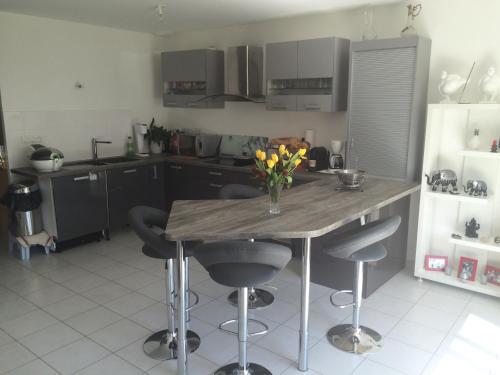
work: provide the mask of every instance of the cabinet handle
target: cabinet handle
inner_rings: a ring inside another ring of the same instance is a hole
[[[187,105],[190,106],[194,106],[192,107],[196,106],[200,106],[202,104],[195,102],[188,102]]]
[[[211,183],[210,182],[209,186],[215,188],[222,188],[223,186],[224,185]]]
[[[125,174],[134,173],[138,170],[134,169],[130,169],[128,170],[124,170],[123,173]]]
[[[73,178],[74,181],[76,181],[89,180],[90,178],[90,176],[86,175],[88,176],[82,176]]]
[[[182,166],[174,165],[170,165],[169,168],[178,170],[182,170],[183,168]]]
[[[312,105],[306,105],[305,108],[307,110],[320,110],[321,108],[320,106]]]
[[[223,175],[222,172],[209,171],[208,174],[214,176],[221,176]]]
[[[170,105],[175,106],[179,103],[175,102],[168,102],[167,100],[166,105]]]
[[[272,107],[270,108],[275,109],[288,109],[288,106],[284,105],[272,105]]]
[[[157,166],[155,165],[153,165],[153,179],[156,180],[158,179],[157,168]]]

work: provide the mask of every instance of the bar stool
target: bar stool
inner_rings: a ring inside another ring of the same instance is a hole
[[[174,281],[174,260],[176,257],[176,243],[165,240],[163,235],[154,231],[151,227],[165,229],[168,217],[167,213],[158,209],[144,206],[136,206],[130,210],[128,215],[130,224],[138,236],[144,241],[143,254],[149,257],[165,260],[166,284],[167,329],[156,332],[146,339],[143,345],[143,349],[146,355],[157,360],[165,360],[177,358],[176,352],[177,344],[177,334],[175,324],[175,299],[176,293]],[[200,344],[200,338],[194,331],[187,330],[187,345],[190,352],[196,351]],[[191,250],[199,243],[191,243],[187,242],[185,246],[187,254],[191,255]],[[186,309],[186,315],[192,307],[198,303],[198,295],[192,291],[196,301]],[[187,285],[186,293],[190,292]],[[186,271],[186,279],[189,277]]]
[[[219,199],[252,199],[266,194],[254,187],[240,184],[227,184],[219,191]],[[268,291],[260,288],[251,287],[248,291],[248,309],[256,309],[266,307],[274,302],[274,295]],[[234,306],[238,306],[238,290],[234,290],[227,298],[229,303]]]
[[[332,239],[331,246],[323,249],[325,253],[333,257],[353,261],[356,265],[353,290],[343,290],[333,293],[329,298],[334,307],[343,308],[353,307],[353,313],[352,324],[343,324],[335,326],[328,331],[327,336],[329,343],[343,351],[359,354],[374,352],[378,351],[382,345],[382,336],[372,329],[360,325],[360,312],[362,297],[364,263],[378,261],[386,257],[388,251],[380,242],[395,233],[401,222],[401,216],[394,216],[369,223],[361,227],[343,233]],[[348,304],[338,304],[333,301],[336,295],[348,293],[353,295],[353,302]]]
[[[220,324],[219,328],[226,332],[238,335],[239,347],[238,363],[231,363],[215,371],[215,375],[272,375],[267,369],[260,365],[253,363],[248,363],[247,356],[247,343],[248,337],[267,333],[268,328],[263,322],[254,321],[262,326],[264,330],[252,333],[248,333],[248,289],[254,285],[270,281],[279,271],[285,267],[291,258],[291,251],[288,247],[274,243],[241,241],[224,241],[204,244],[194,250],[196,259],[203,265],[215,282],[224,285],[238,288],[238,318]],[[225,326],[234,322],[238,322],[238,333],[229,331]]]

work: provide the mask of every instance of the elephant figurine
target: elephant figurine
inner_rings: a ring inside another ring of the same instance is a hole
[[[431,171],[430,176],[426,174],[427,182],[428,185],[432,186],[432,191],[436,191],[440,184],[442,192],[446,192],[448,191],[452,194],[458,194],[457,181],[457,176],[455,172],[451,170],[447,169],[442,169],[444,170]],[[452,186],[452,191],[449,191],[449,186]]]
[[[481,180],[468,180],[465,186],[463,186],[464,188],[464,192],[469,194],[470,195],[487,197],[487,183]]]

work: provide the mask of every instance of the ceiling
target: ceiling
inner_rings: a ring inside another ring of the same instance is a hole
[[[151,33],[160,35],[189,30],[214,28],[306,14],[356,7],[365,4],[369,1],[371,5],[396,2],[397,0],[0,0],[0,11],[11,12],[98,25]],[[163,3],[164,16],[161,21],[155,7]]]

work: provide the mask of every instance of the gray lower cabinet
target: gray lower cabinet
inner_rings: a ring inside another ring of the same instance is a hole
[[[197,166],[173,163],[167,163],[165,169],[166,205],[169,211],[174,200],[218,199],[220,191],[225,185],[232,184],[240,184],[253,186],[265,192],[265,188],[262,182],[254,177],[249,171],[242,171],[214,168],[206,166]],[[307,182],[299,179],[295,179],[292,186],[297,186]]]
[[[116,229],[128,225],[128,213],[133,206],[143,205],[164,208],[163,192],[161,171],[157,164],[152,165],[118,168],[109,170],[107,175],[108,183],[108,197],[109,225],[110,229]]]
[[[217,199],[221,188],[226,185],[233,183],[249,185],[259,187],[260,183],[249,173],[217,168],[213,168],[206,166],[197,166],[175,163],[166,163],[165,170],[165,179],[166,205],[169,211],[174,200],[181,200],[186,199],[190,200],[203,199]]]
[[[165,187],[165,172],[164,168],[163,163],[157,163],[152,165],[146,166],[148,186],[147,189],[148,194],[147,201],[150,206],[163,210],[166,210],[166,203],[165,198],[166,194]]]
[[[106,176],[104,171],[95,173],[87,173],[82,175],[58,177],[52,179],[52,187],[57,230],[57,241],[63,241],[82,236],[91,233],[100,231],[108,227],[108,222],[106,202]]]

